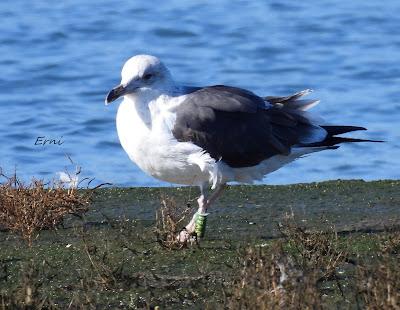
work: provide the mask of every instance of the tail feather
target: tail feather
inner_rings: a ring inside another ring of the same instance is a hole
[[[263,99],[273,104],[281,103],[284,104],[290,101],[294,101],[312,92],[312,90],[308,89],[301,91],[296,93],[292,95],[280,97],[278,96],[267,96]]]
[[[274,96],[267,96],[263,98],[264,100],[273,105],[277,106],[281,106],[290,109],[296,110],[305,111],[311,108],[319,103],[319,100],[312,99],[308,100],[300,99],[302,97],[312,92],[312,90],[308,89],[301,91],[289,96],[282,97]]]
[[[340,137],[336,136],[344,133],[356,131],[361,130],[368,130],[364,127],[350,126],[320,126],[327,131],[327,135],[325,139],[319,142],[308,144],[304,144],[301,146],[310,147],[321,147],[325,146],[331,148],[336,145],[342,143],[365,142],[383,142],[385,141],[378,140],[362,139],[356,138]]]
[[[263,97],[264,100],[270,104],[287,110],[292,114],[296,114],[298,122],[302,116],[301,123],[314,125],[315,117],[311,118],[306,111],[320,102],[317,100],[304,100],[302,97],[312,92],[309,88],[289,96],[284,97],[272,96]],[[350,132],[363,130],[367,130],[366,128],[357,126],[342,126],[322,125],[318,128],[322,128],[328,133],[323,141],[310,143],[304,143],[298,144],[298,146],[328,149],[338,148],[337,144],[343,143],[364,142],[385,142],[378,140],[361,139],[355,138],[340,137],[336,136],[339,135]]]

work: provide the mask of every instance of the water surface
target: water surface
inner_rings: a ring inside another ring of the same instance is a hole
[[[2,21],[0,36],[0,165],[7,173],[16,170],[25,180],[35,176],[49,179],[71,165],[64,154],[69,154],[75,162],[83,167],[84,175],[96,177],[99,182],[110,182],[116,185],[168,185],[145,175],[128,158],[119,144],[115,126],[115,116],[118,104],[104,107],[104,97],[110,88],[119,83],[120,71],[123,62],[134,54],[145,53],[157,55],[166,63],[177,80],[193,85],[227,84],[247,88],[261,95],[284,95],[306,88],[314,88],[313,96],[321,99],[321,103],[315,110],[333,123],[343,125],[358,125],[368,127],[368,132],[354,133],[357,137],[388,140],[385,144],[356,144],[342,146],[339,150],[323,152],[298,161],[268,176],[264,183],[280,184],[335,179],[361,178],[366,179],[399,178],[400,136],[399,120],[400,116],[400,22],[398,1],[352,1],[340,2],[329,0],[307,3],[294,3],[290,1],[250,2],[224,0],[212,5],[197,2],[165,1],[83,1],[71,0],[58,3],[40,0],[0,2],[0,17]],[[35,146],[37,136],[64,141],[62,145]]]

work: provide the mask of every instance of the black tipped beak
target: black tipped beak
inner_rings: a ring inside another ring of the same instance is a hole
[[[108,93],[106,98],[105,100],[105,104],[107,105],[114,101],[120,97],[125,94],[125,88],[122,84],[115,87]]]

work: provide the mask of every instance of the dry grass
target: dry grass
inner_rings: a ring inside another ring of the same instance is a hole
[[[273,242],[269,247],[250,247],[241,258],[242,270],[239,277],[234,281],[232,295],[227,304],[229,308],[238,309],[325,309],[325,304],[322,296],[326,293],[326,283],[335,284],[344,304],[353,304],[358,309],[369,309],[373,310],[384,309],[400,309],[400,258],[399,254],[400,232],[390,232],[382,236],[378,242],[380,251],[375,252],[374,256],[358,257],[357,261],[351,258],[347,250],[347,245],[340,242],[332,226],[329,231],[320,231],[308,232],[302,227],[298,225],[292,216],[286,216],[280,227],[283,239]],[[347,276],[340,275],[339,271],[347,270]],[[350,278],[353,284],[348,283]]]
[[[163,307],[170,302],[179,304],[179,300],[193,302],[199,298],[199,290],[206,289],[211,275],[207,273],[201,273],[197,275],[182,275],[161,274],[155,271],[141,270],[131,270],[135,256],[141,257],[144,253],[128,248],[124,239],[118,237],[118,246],[111,248],[111,242],[106,240],[101,244],[96,243],[92,236],[85,230],[81,229],[76,232],[82,241],[81,245],[89,264],[89,268],[79,272],[80,283],[76,287],[76,292],[71,301],[71,305],[76,306],[80,304],[96,309],[104,307],[99,305],[96,296],[93,292],[120,291],[134,291],[139,288],[146,292],[130,300],[129,304],[129,308],[138,309],[155,309],[157,304]],[[124,221],[113,223],[114,228],[118,229],[122,234],[128,227]],[[169,296],[175,295],[174,301],[166,300],[160,297],[165,294]],[[123,254],[127,248],[129,250],[129,254]],[[220,280],[213,276],[214,281]]]
[[[378,264],[359,266],[357,274],[358,296],[359,305],[363,305],[363,308],[373,310],[400,309],[400,277],[399,260],[385,255]]]
[[[43,283],[40,280],[44,272],[43,270],[47,267],[45,261],[41,267],[36,265],[31,261],[25,265],[21,271],[20,278],[20,283],[18,287],[13,290],[12,294],[7,294],[0,292],[0,310],[13,309],[57,309],[56,305],[52,301],[43,291],[42,288]]]
[[[251,248],[247,249],[245,254],[242,258],[242,269],[239,277],[235,282],[231,297],[226,304],[229,309],[258,309],[262,310],[267,309],[315,309],[319,308],[321,301],[320,295],[316,285],[317,277],[314,272],[305,272],[298,267],[293,260],[283,249],[282,244],[279,243],[271,248]]]
[[[391,231],[379,238],[380,252],[375,253],[375,259],[364,259],[364,262],[357,267],[357,272],[356,276],[358,293],[357,298],[358,303],[365,309],[376,310],[381,309],[385,310],[400,309],[400,236],[400,232]]]
[[[161,207],[157,210],[156,215],[156,226],[154,231],[158,242],[165,248],[170,249],[180,249],[186,246],[186,245],[178,241],[177,236],[179,232],[184,226],[188,220],[191,209],[188,205],[184,206],[178,206],[176,202],[172,199],[167,197],[163,197],[161,201]]]
[[[286,242],[291,249],[298,264],[303,269],[314,269],[320,271],[320,281],[326,279],[337,279],[337,268],[345,263],[354,263],[349,259],[349,255],[345,247],[341,246],[339,242],[338,236],[333,226],[330,226],[327,231],[315,231],[309,232],[303,227],[297,224],[293,215],[285,215],[281,224],[279,224],[279,229]]]
[[[382,253],[387,254],[400,255],[400,235],[399,231],[395,232],[392,231],[387,234],[384,238],[380,238],[380,249]]]
[[[322,298],[323,284],[328,281],[334,281],[339,291],[343,294],[338,273],[338,268],[349,262],[347,251],[340,249],[338,237],[333,228],[329,231],[308,232],[302,227],[297,225],[293,216],[285,216],[283,223],[279,226],[283,239],[274,242],[270,247],[249,248],[241,258],[242,271],[239,278],[235,282],[231,297],[228,303],[228,308],[241,309],[321,309],[323,302]]]
[[[53,184],[47,184],[42,180],[33,179],[30,184],[25,184],[16,177],[18,176],[8,177],[2,175],[7,180],[0,185],[0,226],[17,233],[31,246],[33,241],[41,230],[48,229],[54,229],[62,222],[65,215],[70,214],[80,215],[86,212],[91,199],[92,191],[81,192],[75,187],[67,189],[63,183],[59,182],[53,182]]]

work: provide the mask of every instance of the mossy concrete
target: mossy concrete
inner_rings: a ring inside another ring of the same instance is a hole
[[[388,229],[395,229],[400,226],[400,181],[382,181],[366,182],[358,180],[346,181],[339,180],[319,183],[301,184],[282,186],[230,186],[219,200],[210,208],[206,236],[200,246],[182,250],[166,250],[156,242],[153,232],[155,212],[160,205],[160,200],[165,196],[173,197],[178,204],[191,204],[195,213],[198,189],[189,187],[165,188],[106,188],[97,190],[92,206],[83,219],[72,216],[65,219],[64,225],[55,231],[42,231],[30,248],[12,232],[0,232],[0,291],[7,295],[22,291],[25,281],[40,282],[39,293],[62,308],[71,303],[86,302],[110,307],[131,308],[159,305],[174,309],[187,307],[204,308],[205,304],[221,306],[224,300],[224,288],[240,269],[238,258],[240,251],[249,244],[265,246],[280,236],[277,227],[286,213],[294,214],[297,220],[309,229],[326,229],[332,226],[347,239],[350,235],[354,253],[372,254],[377,249],[379,240],[378,235]],[[36,270],[34,274],[27,272],[33,265]]]

